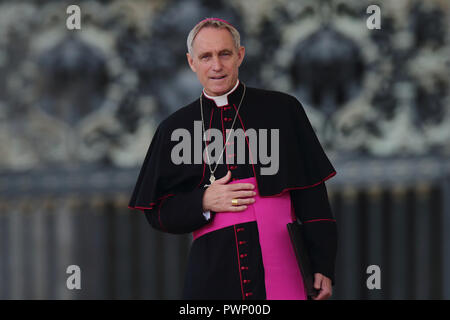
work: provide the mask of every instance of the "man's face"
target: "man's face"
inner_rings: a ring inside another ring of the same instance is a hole
[[[237,50],[234,44],[231,33],[225,28],[219,29],[211,27],[205,27],[199,31],[193,43],[193,49],[192,56],[187,52],[188,62],[192,70],[196,73],[199,80],[208,95],[217,96],[224,94],[233,88],[238,78],[238,69],[244,59],[245,50],[242,46]]]

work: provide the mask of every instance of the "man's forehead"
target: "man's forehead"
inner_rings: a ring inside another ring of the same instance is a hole
[[[222,29],[210,28],[207,27],[200,30],[194,40],[193,44],[193,48],[198,52],[203,51],[216,51],[229,50],[233,51],[234,47],[234,42],[231,33],[227,29],[223,28]]]

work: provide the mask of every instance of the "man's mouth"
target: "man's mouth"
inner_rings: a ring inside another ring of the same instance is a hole
[[[226,77],[226,75],[222,76],[214,77],[210,77],[210,79],[215,80],[220,80]]]

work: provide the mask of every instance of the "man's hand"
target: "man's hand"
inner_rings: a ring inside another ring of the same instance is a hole
[[[257,194],[253,191],[255,185],[248,183],[243,183],[227,184],[231,177],[231,171],[228,171],[225,176],[215,181],[205,190],[203,197],[203,211],[226,212],[236,212],[245,210],[247,208],[247,204],[253,204],[255,201],[253,196]],[[233,205],[231,201],[233,199],[237,199],[238,201],[237,205]]]
[[[318,290],[319,292],[317,296],[313,297],[313,300],[325,300],[332,296],[332,280],[325,276],[320,273],[315,273],[314,276],[314,288]]]

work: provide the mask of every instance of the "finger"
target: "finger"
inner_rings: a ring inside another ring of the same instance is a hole
[[[314,287],[316,290],[320,290],[322,287],[321,288],[322,281],[322,277],[320,275],[316,274],[315,273],[314,283]]]
[[[230,202],[232,206],[239,206],[244,205],[251,204],[255,202],[255,199],[253,198],[233,198]],[[233,200],[235,200],[235,203],[233,203]]]
[[[317,296],[313,297],[313,300],[323,300],[325,299],[325,295],[323,291],[324,290],[320,290],[320,291]]]
[[[256,194],[256,192],[252,191],[234,191],[231,193],[231,197],[234,198],[245,198],[254,197]]]
[[[326,278],[319,274],[315,274],[315,278],[314,287],[318,290],[319,290],[317,297],[313,297],[313,300],[323,300],[328,299],[331,295],[332,294],[331,281],[327,281],[327,278]]]
[[[246,183],[237,183],[235,184],[230,184],[229,186],[230,190],[234,191],[241,190],[251,190],[255,188],[256,187],[252,184]]]
[[[327,278],[325,278],[323,282],[322,280],[322,289],[324,293],[325,299],[328,299],[332,294],[332,285],[331,280],[330,280]]]
[[[231,212],[237,212],[242,211],[248,208],[247,207],[246,205],[239,205],[237,206],[231,206],[228,211]]]
[[[316,295],[316,300],[324,300],[328,299],[331,295],[331,291],[327,290],[323,290],[325,289],[321,290],[317,296]]]
[[[221,178],[216,180],[215,183],[221,184],[225,184],[230,180],[231,176],[231,172],[232,171],[228,170],[226,175]]]
[[[237,205],[245,205],[252,204],[256,201],[255,200],[254,198],[239,198],[235,199],[237,200]]]

